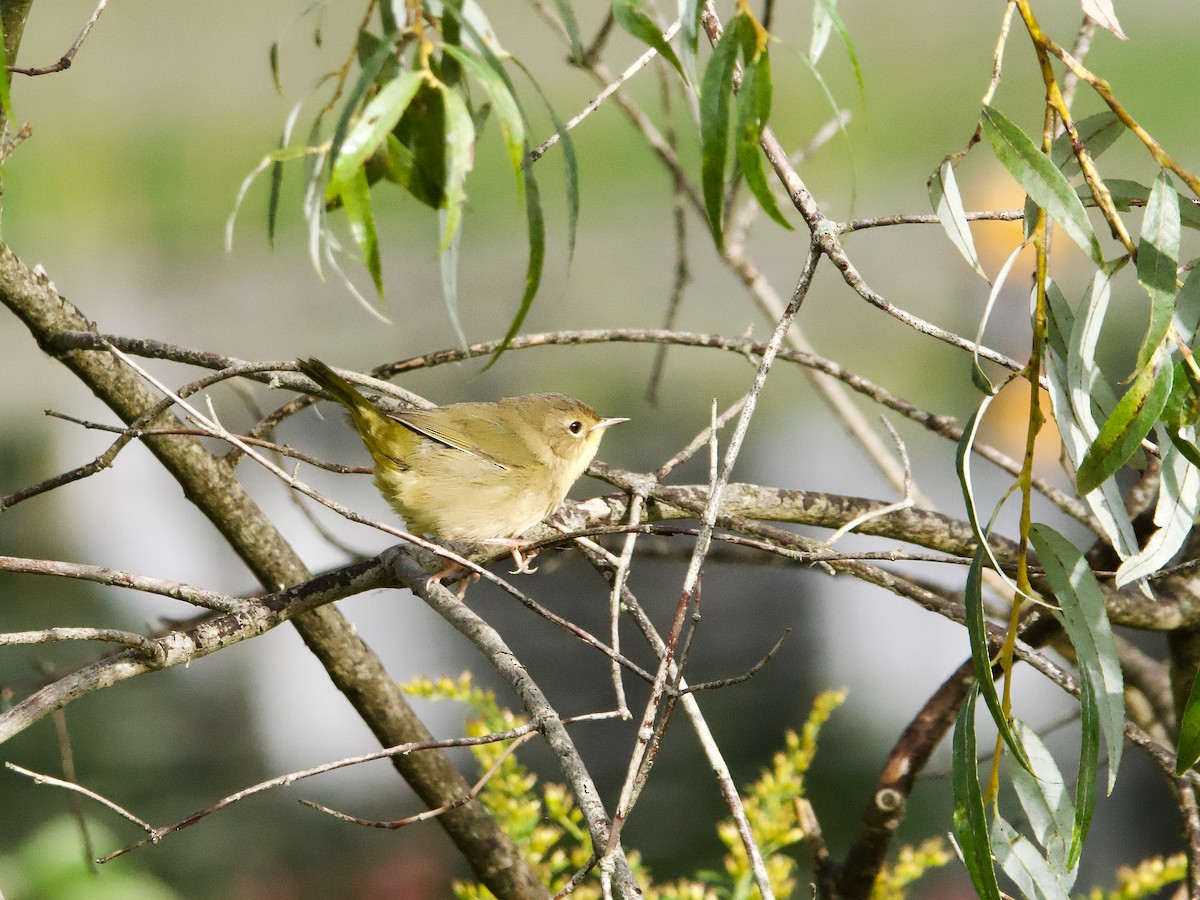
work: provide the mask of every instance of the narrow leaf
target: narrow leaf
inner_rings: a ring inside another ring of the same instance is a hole
[[[376,78],[390,60],[394,62],[393,54],[394,46],[391,41],[384,40],[379,42],[366,60],[361,62],[361,70],[360,75],[347,95],[342,111],[335,126],[329,157],[331,164],[338,159],[341,154],[342,144],[349,129],[351,121],[359,110],[359,106],[369,87],[375,83]]]
[[[374,155],[397,124],[423,82],[424,77],[420,72],[404,71],[384,87],[367,106],[341,144],[339,153],[334,160],[326,197],[332,197],[342,193],[343,185],[350,181],[370,157]]]
[[[1080,494],[1085,495],[1098,487],[1115,473],[1129,460],[1160,416],[1170,395],[1173,378],[1173,367],[1159,360],[1143,368],[1104,424],[1078,468],[1076,482]]]
[[[1057,874],[1066,889],[1071,889],[1076,869],[1067,866],[1075,817],[1075,808],[1061,772],[1047,748],[1036,733],[1021,721],[1013,723],[1031,762],[1032,773],[1018,766],[1009,766],[1009,775],[1022,809],[1037,841],[1043,847],[1050,870]]]
[[[1099,729],[1103,734],[1109,759],[1109,792],[1114,785],[1121,759],[1124,737],[1125,714],[1123,678],[1117,656],[1117,650],[1100,585],[1080,550],[1050,527],[1039,523],[1030,528],[1030,538],[1059,604],[1061,621],[1076,651],[1081,681],[1090,684],[1099,715]]]
[[[732,91],[732,75],[741,39],[741,32],[747,25],[744,17],[738,15],[731,22],[715,47],[704,72],[700,100],[700,120],[702,151],[701,167],[703,192],[711,230],[718,248],[723,247],[723,216],[725,181],[725,169],[728,147],[729,117],[729,104]]]
[[[1106,180],[1105,184],[1109,191],[1115,207],[1120,211],[1128,211],[1132,208],[1145,206],[1151,189],[1134,181],[1113,178]],[[1177,193],[1180,211],[1181,225],[1194,229],[1200,229],[1200,201]],[[1092,203],[1090,191],[1084,184],[1077,191],[1085,205]]]
[[[951,162],[947,157],[930,177],[927,186],[932,206],[942,227],[953,244],[968,263],[985,282],[989,280],[980,263],[963,205]]]
[[[957,839],[964,862],[978,895],[985,900],[1000,900],[1001,896],[991,856],[989,831],[979,780],[975,733],[975,710],[977,691],[969,690],[957,717],[952,742],[952,759],[954,806],[953,820]]]
[[[1144,216],[1137,257],[1137,275],[1139,284],[1145,289],[1151,300],[1151,312],[1149,326],[1138,353],[1136,369],[1144,368],[1165,338],[1174,313],[1180,237],[1180,211],[1178,197],[1166,172],[1161,171],[1152,188]]]
[[[993,107],[987,106],[982,113],[984,130],[997,158],[1026,192],[1098,266],[1105,266],[1102,250],[1082,203],[1061,172],[1016,125]]]
[[[982,592],[982,576],[984,552],[978,547],[968,570],[964,591],[965,616],[972,657],[979,687],[993,719],[1005,742],[1021,766],[1030,770],[1031,765],[1010,717],[1006,715],[993,678]]]
[[[583,51],[578,22],[571,4],[569,0],[555,0],[557,8],[567,34],[570,47],[570,61],[575,65],[583,64]]]
[[[512,340],[519,332],[528,313],[539,286],[545,259],[545,226],[538,187],[530,169],[526,167],[525,171],[526,183],[526,210],[530,250],[525,283],[525,291],[517,313],[510,325],[500,345],[491,356],[483,371],[495,364],[508,347]]]
[[[662,32],[654,20],[642,10],[646,0],[612,0],[612,12],[614,21],[634,37],[655,50],[678,71],[687,82],[687,73],[672,47],[663,38]]]
[[[737,115],[736,152],[746,183],[764,211],[776,222],[789,230],[794,228],[780,209],[766,179],[760,145],[763,127],[769,118],[772,91],[769,56],[765,52],[746,65],[737,98]]]
[[[1065,376],[1054,390],[1063,390],[1067,396],[1060,399],[1056,420],[1069,425],[1073,418],[1074,427],[1060,428],[1071,464],[1077,470],[1100,429],[1093,413],[1093,405],[1106,419],[1116,405],[1116,399],[1096,360],[1096,346],[1109,302],[1112,273],[1097,272],[1090,288],[1074,318],[1074,324],[1068,341]],[[1098,491],[1091,492],[1084,497],[1119,556],[1123,559],[1137,552],[1138,544],[1118,485],[1111,479],[1104,482]],[[1052,371],[1052,386],[1059,374]],[[1071,417],[1065,414],[1069,406]]]
[[[458,276],[459,252],[462,232],[460,227],[454,234],[449,244],[443,252],[439,254],[439,266],[443,298],[451,324],[462,348],[466,348],[468,344],[459,314],[458,299]],[[449,214],[446,209],[438,209],[439,228],[444,232],[446,225],[446,219]]]
[[[1168,424],[1159,427],[1160,435],[1161,466],[1159,490],[1153,519],[1156,529],[1146,541],[1142,551],[1124,561],[1118,569],[1115,584],[1120,587],[1150,575],[1169,563],[1185,542],[1200,511],[1200,471],[1180,448],[1179,443],[1190,443]]]
[[[1054,871],[1032,843],[997,814],[993,819],[990,843],[993,854],[1004,872],[1018,887],[1023,895],[1034,900],[1070,900],[1068,890],[1062,885],[1059,874]]]
[[[456,91],[444,87],[441,91],[443,96],[446,128],[445,135],[445,178],[443,207],[447,213],[443,227],[439,253],[445,252],[460,228],[462,209],[467,197],[465,187],[467,175],[473,167],[474,157],[475,131],[469,111],[463,99]]]
[[[7,70],[8,63],[6,42],[3,28],[0,26],[0,107],[11,128],[15,128],[15,114],[12,103],[11,94],[11,76]]]
[[[517,183],[519,201],[523,200],[524,180],[521,170],[525,149],[525,118],[521,107],[505,79],[497,72],[479,55],[462,47],[446,46],[445,52],[457,60],[468,73],[483,87],[494,107],[506,152]]]
[[[1126,130],[1124,123],[1110,109],[1075,122],[1077,135],[1087,148],[1092,159],[1096,159],[1108,149]],[[1065,131],[1053,140],[1050,156],[1052,163],[1068,176],[1080,171],[1080,166],[1071,141],[1070,135]]]
[[[1200,669],[1194,677],[1190,693],[1182,716],[1175,771],[1177,776],[1182,776],[1200,761]]]
[[[340,196],[352,236],[363,257],[364,262],[375,286],[378,298],[382,301],[384,293],[380,253],[367,176],[363,169],[359,169],[343,186]]]

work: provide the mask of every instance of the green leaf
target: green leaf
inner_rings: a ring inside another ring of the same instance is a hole
[[[993,819],[990,841],[991,850],[1000,867],[1019,888],[1023,896],[1040,900],[1070,900],[1067,889],[1063,886],[1059,874],[1053,871],[1048,862],[1028,838],[1018,832],[997,813]]]
[[[1105,265],[1102,251],[1083,204],[1062,173],[1015,124],[993,107],[985,106],[983,113],[984,131],[997,158],[1026,192],[1099,267]]]
[[[982,279],[989,280],[980,263],[955,177],[952,162],[947,157],[931,175],[927,185],[931,204],[942,227],[953,244],[968,263]]]
[[[732,90],[732,76],[743,31],[750,26],[743,16],[737,16],[731,21],[715,47],[704,72],[700,98],[700,121],[702,152],[701,166],[703,192],[711,230],[718,248],[723,248],[723,227],[725,168],[728,146],[729,116],[729,101]]]
[[[340,157],[342,145],[351,123],[366,93],[383,69],[391,61],[394,66],[394,43],[384,39],[376,45],[366,60],[361,62],[361,70],[360,75],[348,94],[335,127],[330,150],[331,165]]]
[[[1008,275],[1025,245],[1021,243],[1015,247],[1003,264],[989,292],[989,296],[975,337],[975,348],[972,354],[972,364],[971,375],[973,384],[985,394],[991,396],[998,392],[983,369],[979,354],[979,348],[983,346],[984,333],[993,308],[1007,280]]]
[[[570,61],[577,66],[583,63],[583,51],[578,22],[573,9],[570,0],[555,0],[561,19],[566,30],[570,46]]]
[[[856,80],[860,99],[865,106],[865,84],[857,55],[848,30],[836,7],[836,0],[818,0],[814,5],[814,42],[818,26],[818,13],[820,17],[820,28],[825,29],[831,26],[843,43]],[[814,67],[818,60],[810,56],[809,60]]]
[[[273,84],[277,93],[282,96],[283,92],[280,78],[279,59],[279,44],[277,40],[271,43],[269,50],[269,63]]]
[[[459,252],[461,241],[461,228],[454,235],[446,249],[439,254],[439,262],[443,299],[452,325],[461,347],[466,348],[468,344],[459,314],[458,299],[458,274]],[[444,229],[449,212],[441,208],[438,212],[439,227]]]
[[[651,17],[641,10],[646,0],[612,0],[612,13],[614,19],[622,28],[648,46],[654,49],[679,72],[686,82],[688,77],[682,64],[672,47],[665,41],[661,30]]]
[[[517,182],[518,202],[523,201],[524,181],[521,171],[525,150],[525,118],[520,105],[503,77],[498,73],[481,57],[472,51],[460,47],[446,46],[446,53],[456,59],[462,66],[483,88],[493,105],[508,158]]]
[[[764,173],[763,157],[760,145],[763,127],[769,119],[772,91],[769,57],[765,52],[756,59],[747,63],[737,98],[737,113],[736,152],[746,183],[764,211],[776,222],[789,230],[793,229],[776,202]]]
[[[1082,686],[1088,684],[1099,714],[1097,730],[1103,733],[1108,756],[1109,793],[1114,785],[1122,755],[1125,720],[1124,686],[1114,638],[1100,585],[1080,550],[1049,526],[1038,523],[1030,528],[1030,539],[1059,605],[1061,621],[1076,651]],[[1085,709],[1085,743],[1088,738]]]
[[[1032,773],[1018,766],[1008,766],[1010,778],[1021,807],[1037,841],[1044,848],[1046,861],[1052,871],[1058,875],[1061,881],[1073,880],[1075,869],[1067,865],[1074,827],[1075,808],[1061,772],[1047,748],[1036,733],[1023,722],[1017,721],[1014,725],[1031,762]],[[1065,884],[1068,891],[1072,884]]]
[[[1182,717],[1175,770],[1176,776],[1182,776],[1200,761],[1200,669],[1194,676],[1190,693]]]
[[[1170,424],[1171,402],[1164,414],[1164,422],[1158,426],[1161,463],[1158,494],[1153,519],[1155,529],[1146,540],[1141,551],[1122,562],[1117,571],[1115,582],[1118,588],[1147,577],[1156,572],[1171,561],[1187,539],[1200,512],[1200,471],[1193,460],[1178,444],[1183,443],[1195,447]],[[1190,390],[1186,376],[1181,371],[1185,364],[1181,362],[1176,369],[1172,398],[1176,395],[1180,380]],[[1194,435],[1194,429],[1188,427],[1188,435]]]
[[[992,673],[992,662],[990,654],[982,594],[982,575],[985,552],[980,546],[976,551],[969,566],[964,590],[965,622],[969,637],[971,654],[979,687],[993,720],[1014,757],[1023,768],[1030,769],[1031,765],[1018,734],[1014,731],[1012,721],[1004,712],[1002,702],[997,691]]]
[[[1120,211],[1128,211],[1135,207],[1146,206],[1150,189],[1136,182],[1122,179],[1108,179],[1105,183],[1112,197],[1115,207]],[[1181,224],[1192,229],[1200,229],[1200,204],[1194,199],[1177,193]],[[1077,191],[1086,205],[1092,202],[1090,191],[1084,184]]]
[[[373,213],[367,176],[363,169],[358,169],[343,186],[340,196],[353,238],[362,255],[376,289],[377,295],[381,301],[384,295],[381,261],[376,227]]]
[[[1179,199],[1166,172],[1161,170],[1151,190],[1144,217],[1137,257],[1137,275],[1139,284],[1145,289],[1151,300],[1151,312],[1149,326],[1138,353],[1136,369],[1144,369],[1165,338],[1175,309],[1178,259],[1180,243],[1180,214]]]
[[[1000,900],[1001,896],[991,856],[989,830],[979,781],[974,720],[977,690],[969,689],[956,720],[952,743],[952,773],[954,804],[953,820],[957,839],[964,862],[978,895],[985,900]]]
[[[1098,487],[1119,470],[1132,456],[1160,416],[1171,393],[1173,378],[1173,367],[1157,359],[1139,371],[1130,388],[1119,401],[1079,465],[1076,477],[1077,489],[1081,495],[1085,495]]]
[[[445,251],[457,233],[461,222],[462,209],[467,197],[465,186],[467,177],[473,166],[475,138],[474,126],[466,103],[456,91],[444,87],[441,91],[443,97],[446,127],[445,136],[445,179],[443,207],[447,212],[438,253]]]
[[[1071,466],[1077,469],[1099,431],[1094,412],[1106,418],[1117,403],[1116,398],[1095,359],[1095,344],[1110,296],[1110,273],[1098,272],[1075,314],[1053,281],[1047,287],[1048,310],[1047,375],[1055,421]],[[1111,478],[1084,498],[1109,540],[1123,559],[1137,551],[1137,543],[1119,486]],[[1031,311],[1037,298],[1031,297]]]
[[[7,69],[8,63],[5,36],[0,22],[0,107],[11,128],[15,128],[15,114],[12,103],[11,94],[11,76]]]
[[[330,179],[325,196],[330,199],[343,192],[343,186],[354,179],[366,161],[375,154],[403,116],[424,81],[423,73],[405,70],[384,87],[366,107],[341,144],[339,153],[333,161]]]
[[[537,183],[528,166],[525,170],[526,182],[526,206],[530,251],[525,283],[525,290],[519,309],[501,343],[491,356],[483,371],[495,364],[508,347],[514,337],[519,333],[540,284],[545,256],[545,226]]]
[[[1105,152],[1125,131],[1125,124],[1110,110],[1105,110],[1075,123],[1077,133],[1089,152],[1093,161]],[[1080,166],[1072,145],[1070,135],[1065,131],[1052,141],[1050,160],[1066,177],[1080,171]]]

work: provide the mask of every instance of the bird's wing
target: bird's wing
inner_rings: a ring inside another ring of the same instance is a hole
[[[480,449],[477,438],[472,432],[476,432],[482,427],[496,428],[495,424],[485,419],[473,421],[471,428],[467,429],[451,426],[444,421],[445,417],[438,415],[439,409],[431,410],[410,410],[389,416],[398,422],[421,436],[449,448],[466,454],[498,469],[504,470],[510,468],[510,464]]]

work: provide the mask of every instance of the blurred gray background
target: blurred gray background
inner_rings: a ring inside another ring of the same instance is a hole
[[[167,4],[130,0],[109,7],[67,73],[13,81],[15,112],[34,132],[4,167],[4,240],[107,332],[148,337],[260,361],[310,355],[357,370],[456,344],[439,292],[434,216],[411,201],[377,200],[388,294],[385,327],[358,306],[334,276],[321,282],[308,263],[292,168],[274,253],[265,240],[266,181],[250,190],[227,254],[222,232],[241,181],[277,140],[285,115],[321,73],[340,64],[360,10],[328,9],[317,49],[311,17],[284,29],[302,6],[294,2]],[[789,625],[795,634],[758,678],[702,699],[741,784],[753,779],[824,687],[849,687],[850,699],[829,724],[809,785],[835,856],[844,851],[887,748],[927,696],[967,654],[961,631],[882,592],[803,570],[710,566],[690,680],[734,676],[751,666]],[[87,698],[66,711],[81,780],[155,823],[169,822],[259,779],[375,748],[372,738],[287,627],[181,670],[139,679]],[[818,201],[833,219],[929,211],[925,182],[940,158],[966,144],[987,82],[1002,5],[845,3],[841,6],[865,79],[865,105],[835,36],[820,67],[851,124],[801,169]],[[445,897],[448,877],[465,873],[435,824],[386,833],[340,824],[295,804],[301,796],[370,818],[399,818],[420,808],[385,763],[328,776],[248,802],[105,869],[147,875],[146,897]],[[560,156],[553,150],[538,164],[550,235],[546,276],[525,330],[661,325],[673,273],[670,179],[611,103],[575,130],[583,193],[577,252],[568,271]],[[644,399],[654,348],[616,345],[512,352],[485,374],[476,362],[405,376],[400,383],[438,403],[555,388],[634,421],[608,436],[601,457],[631,470],[653,469],[706,425],[711,400],[727,405],[748,388],[754,371],[744,358],[695,350],[672,350],[656,407]],[[143,450],[131,446],[112,469],[0,515],[0,553],[101,564],[232,592],[253,590],[251,579]],[[111,439],[41,415],[46,408],[110,423],[113,418],[7,314],[0,329],[0,495],[92,459]],[[824,266],[799,320],[816,349],[931,410],[966,418],[977,403],[962,356],[917,337],[863,304]],[[1088,60],[1153,134],[1193,169],[1200,66],[1178,2],[1119,8],[1128,43],[1100,32]],[[896,499],[794,369],[779,365],[768,384],[735,478],[782,486]],[[500,337],[517,308],[525,267],[524,223],[492,124],[471,177],[462,252],[460,313],[471,341]],[[934,226],[854,234],[846,246],[867,279],[893,302],[949,329],[972,336],[988,291]],[[681,719],[626,834],[662,880],[720,864],[714,826],[723,804]],[[472,670],[490,684],[479,657],[410,595],[387,591],[341,604],[398,680]],[[496,623],[566,715],[608,708],[607,663],[484,585],[470,592],[472,607]],[[0,613],[5,631],[68,624],[140,628],[187,611],[163,599],[0,575]],[[1171,807],[1133,752],[1113,798],[1101,804],[1080,887],[1111,877],[1114,864],[1174,848],[1170,814],[1131,835],[1129,817]],[[0,771],[0,877],[53,845],[75,866],[82,850],[66,826],[64,796]],[[787,148],[802,146],[833,113],[795,51],[807,49],[809,4],[781,4],[775,29],[775,126]],[[771,332],[691,219],[692,281],[678,322],[680,329],[765,337]],[[564,65],[565,50],[524,4],[488,5],[502,43],[531,67],[564,119],[597,93],[591,78]],[[520,584],[557,611],[602,632],[606,613],[603,588],[567,554]],[[31,66],[56,61],[93,10],[89,1],[35,4],[19,62]],[[314,570],[345,562],[299,514],[281,484],[245,466],[241,474]],[[921,488],[948,513],[962,513],[952,448],[899,423]],[[1015,28],[996,105],[1031,131],[1040,125],[1039,89],[1027,44]],[[582,726],[577,735],[606,797],[615,800],[633,731],[631,725]],[[805,252],[804,236],[760,223],[750,251],[781,294],[789,295]],[[329,411],[291,421],[281,437],[332,459],[365,461],[358,439]],[[981,147],[958,170],[967,208],[1015,208],[1023,200]],[[90,648],[0,652],[0,682],[22,695],[44,672],[89,658]],[[914,840],[949,828],[948,764],[936,759],[900,838]],[[1027,273],[1011,278],[987,340],[1017,358],[1027,351]],[[666,627],[684,564],[649,560],[638,565],[632,586]],[[4,746],[2,759],[57,773],[58,755],[49,720]],[[303,475],[342,501],[380,519],[391,515],[366,478]],[[1071,706],[1032,678],[1019,678],[1019,712],[1038,727],[1070,715]],[[1113,304],[1125,308],[1106,340],[1115,358],[1132,357],[1145,304],[1129,283]],[[1014,392],[994,406],[987,438],[1014,452],[1023,438],[1023,399]],[[1019,237],[1019,225],[986,224],[974,231],[986,269],[994,273]],[[1126,136],[1104,160],[1121,177],[1152,180],[1152,161]],[[101,853],[137,837],[131,826],[89,808]],[[1087,273],[1082,258],[1062,241],[1055,276],[1077,298]],[[1060,2],[1039,10],[1049,31],[1068,43],[1079,8]],[[367,554],[387,545],[377,534],[323,517],[351,545]],[[437,734],[460,733],[462,710],[419,704]],[[231,428],[253,421],[239,398],[226,389],[212,399]],[[920,896],[968,896],[952,871],[930,880]],[[628,89],[657,116],[657,79],[647,70]],[[606,52],[610,67],[620,71],[640,50],[618,34]],[[280,38],[284,97],[272,90],[267,45]],[[553,130],[531,91],[526,94],[537,142]],[[1054,733],[1064,767],[1072,768],[1074,722]],[[548,754],[536,747],[526,757],[545,778],[558,779]],[[147,367],[177,385],[190,374],[162,364]],[[600,22],[600,7],[579,11],[586,35]],[[982,482],[998,497],[1007,480],[985,471]],[[680,483],[706,477],[700,462],[678,473]],[[1045,440],[1043,471],[1056,473],[1056,450]],[[923,574],[952,585],[962,576],[954,571]],[[1081,89],[1078,114],[1100,109]],[[264,410],[287,398],[257,393]],[[685,132],[685,157],[695,160],[694,137]],[[585,480],[575,496],[605,489]]]

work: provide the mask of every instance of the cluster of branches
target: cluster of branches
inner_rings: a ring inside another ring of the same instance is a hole
[[[730,810],[760,895],[775,896],[767,859],[695,695],[753,675],[757,667],[718,683],[691,686],[685,678],[705,564],[725,558],[774,560],[856,578],[967,627],[973,652],[929,699],[894,744],[848,854],[836,861],[821,839],[820,810],[806,809],[801,826],[825,897],[865,897],[876,883],[917,778],[936,745],[955,727],[956,830],[966,865],[982,894],[993,896],[997,862],[1019,886],[1070,885],[1094,801],[1095,751],[1103,734],[1113,775],[1124,739],[1142,749],[1171,783],[1184,826],[1190,896],[1200,897],[1200,838],[1187,690],[1198,659],[1194,536],[1163,537],[1163,496],[1183,509],[1195,440],[1189,327],[1176,314],[1180,205],[1165,173],[1149,192],[1107,190],[1091,163],[1096,142],[1114,137],[1106,121],[1076,128],[1058,82],[1047,73],[1048,123],[1040,151],[989,103],[1001,73],[998,61],[972,148],[984,135],[1032,200],[1027,209],[963,213],[951,156],[938,168],[930,190],[939,215],[839,223],[827,218],[771,129],[766,21],[741,4],[726,33],[712,5],[690,4],[680,25],[648,32],[638,3],[619,4],[587,50],[565,2],[556,12],[537,5],[604,89],[593,106],[615,102],[667,169],[675,189],[677,277],[664,329],[519,334],[540,271],[539,214],[530,220],[531,257],[522,312],[505,338],[389,363],[353,380],[404,403],[422,403],[385,380],[413,369],[551,345],[633,342],[659,345],[652,385],[662,376],[662,351],[683,346],[748,357],[755,370],[745,395],[656,471],[633,473],[598,464],[591,471],[617,492],[568,506],[530,537],[538,546],[571,542],[595,569],[611,599],[611,633],[598,636],[553,613],[466,548],[446,548],[341,506],[284,469],[284,458],[339,469],[273,440],[278,425],[316,400],[315,390],[290,361],[246,361],[144,338],[106,334],[6,247],[0,250],[0,298],[40,346],[107,404],[122,424],[79,423],[117,434],[108,451],[72,470],[0,498],[0,512],[111,466],[133,440],[148,447],[264,587],[257,597],[233,597],[191,585],[69,562],[0,557],[0,570],[81,579],[182,600],[209,611],[202,619],[148,634],[79,627],[0,635],[0,645],[74,640],[109,641],[124,648],[37,688],[0,715],[0,742],[85,695],[148,672],[190,662],[290,621],[386,750],[250,787],[172,825],[156,827],[102,797],[156,841],[259,791],[369,758],[387,756],[429,809],[389,827],[436,816],[484,884],[498,897],[545,896],[548,888],[443,752],[451,746],[541,736],[554,753],[587,823],[592,858],[555,889],[566,893],[596,869],[606,896],[640,891],[621,837],[677,708],[699,735]],[[843,239],[866,228],[942,223],[966,257],[973,258],[969,220],[1023,218],[1039,257],[1030,358],[1022,363],[898,307],[858,271]],[[315,229],[326,229],[328,211],[345,208],[375,283],[382,292],[365,169],[381,148],[394,166],[388,178],[443,213],[444,250],[456,245],[465,164],[443,159],[444,183],[422,181],[408,109],[421,90],[436,95],[463,129],[455,80],[432,64],[424,16],[383,25],[400,34],[408,26],[421,49],[419,78],[393,64],[409,44],[370,43],[358,49],[367,72],[329,144],[271,155],[268,166],[310,155],[330,160],[328,183],[308,205]],[[332,603],[380,586],[410,589],[475,646],[511,687],[530,724],[481,737],[435,742],[371,650]],[[1101,210],[1156,307],[1129,401],[1101,397],[1094,368],[1083,401],[1054,409],[1086,502],[1033,475],[1033,445],[1042,421],[1040,387],[1066,394],[1080,381],[1076,330],[1048,277],[1048,214],[1097,259],[1101,273],[1086,317],[1094,320],[1119,265],[1106,261],[1082,211],[1085,202]],[[599,713],[638,720],[623,788],[614,802],[599,796],[568,726],[496,629],[426,573],[437,557],[463,565],[611,661],[615,710]],[[804,301],[821,275],[834,277],[879,311],[974,358],[987,398],[967,424],[925,408],[812,351],[796,321]],[[765,381],[779,364],[801,366],[833,412],[895,487],[900,500],[846,497],[730,482]],[[1034,777],[1030,803],[1041,802],[1056,770],[1011,711],[1010,676],[1020,660],[1081,701],[1085,739],[1075,806],[1060,805],[1040,819],[1024,808],[1046,857],[1033,865],[1004,819],[986,820],[974,744],[974,698],[983,693],[1013,757]],[[311,573],[238,480],[237,466],[260,464],[296,493],[400,542],[382,555],[317,574]],[[688,283],[687,229],[693,215],[712,231],[717,255],[774,327],[766,342],[674,330],[674,320]],[[716,45],[699,104],[706,162],[699,189],[681,163],[676,134],[661,132],[619,86],[658,54],[693,84],[695,38],[702,33]],[[860,411],[856,394],[956,445],[968,511],[964,518],[937,512],[913,483],[902,442],[890,448]],[[627,584],[631,565],[648,548],[643,535],[686,533],[693,541],[669,626],[653,623]],[[804,262],[786,302],[753,258],[746,239],[758,208],[780,219],[784,200],[797,212],[808,237]],[[1031,387],[1027,453],[1015,460],[977,438],[978,425],[994,392],[982,361]],[[996,61],[1017,12],[1044,63],[1056,56],[1104,97],[1123,126],[1143,139],[1156,161],[1195,190],[1194,180],[1144,133],[1081,62],[1092,27],[1087,21],[1071,54],[1043,34],[1027,2],[1007,4]],[[233,377],[298,393],[244,434],[233,434],[195,396]],[[970,468],[980,458],[1011,475],[1022,503],[1020,534],[1005,540],[979,514]],[[493,103],[502,104],[507,81],[486,68],[493,60],[463,51],[470,25],[441,25],[449,58],[484,81]],[[1095,534],[1095,545],[1081,553],[1029,520],[1034,493]],[[613,21],[648,41],[643,61],[615,79],[598,60]],[[960,565],[966,573],[961,593],[936,589],[885,565],[896,561]],[[1164,664],[1113,635],[1112,625],[1171,634],[1172,657]],[[207,368],[210,375],[173,388],[147,374],[138,357]],[[617,624],[629,615],[659,662],[653,671],[639,666],[621,649]],[[901,541],[917,549],[843,554],[836,540],[849,531]],[[679,463],[708,448],[711,476],[703,485],[667,483]],[[1145,475],[1114,507],[1115,474],[1141,451]],[[1122,195],[1127,205],[1149,204],[1139,248],[1116,213]],[[726,171],[730,100],[739,95],[734,147],[748,197]],[[525,174],[547,148],[530,149],[522,137],[516,169],[532,209],[536,190]],[[1068,151],[1086,178],[1078,210],[1063,192]],[[644,709],[629,709],[623,684],[631,676],[651,685]],[[798,523],[831,530],[825,542],[803,537],[773,523]],[[782,201],[758,180],[763,159],[782,185]],[[1151,539],[1165,546],[1133,577],[1124,566],[1149,552]],[[985,584],[1004,608],[995,622],[982,614]],[[519,115],[508,109],[501,123],[510,149]],[[1074,674],[1045,654],[1051,647],[1079,663]],[[693,41],[678,57],[667,42],[677,31]],[[8,60],[16,59],[20,31],[6,31]],[[813,151],[839,126],[840,118],[814,138]],[[223,455],[207,449],[205,437],[226,443]],[[624,535],[618,549],[599,537]],[[396,117],[378,126],[384,105]],[[1068,136],[1055,143],[1056,120]],[[1147,439],[1157,423],[1164,440]]]

